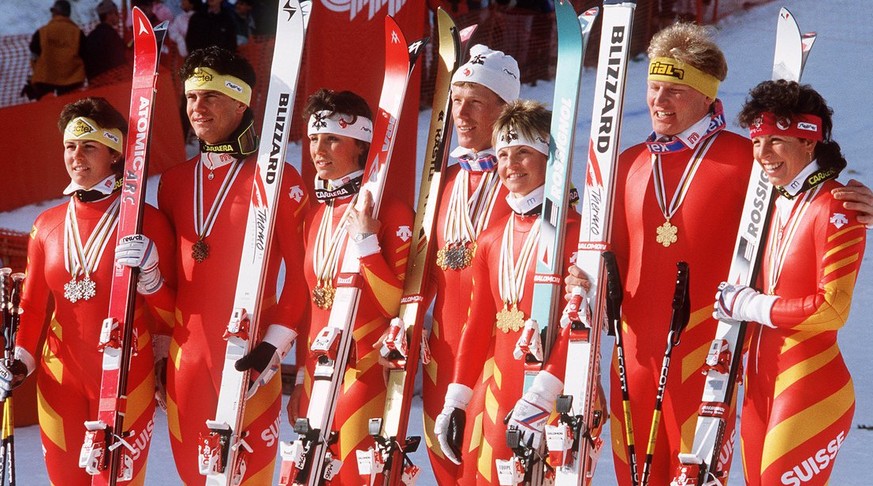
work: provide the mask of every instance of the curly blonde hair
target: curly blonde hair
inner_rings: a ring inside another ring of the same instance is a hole
[[[694,67],[722,81],[726,78],[728,69],[724,54],[711,37],[712,28],[690,23],[677,23],[663,29],[654,35],[646,52],[650,58],[661,57],[672,58]]]

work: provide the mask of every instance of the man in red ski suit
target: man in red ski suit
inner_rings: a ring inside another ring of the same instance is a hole
[[[536,102],[516,101],[509,104],[495,123],[495,132],[499,177],[509,192],[505,199],[512,211],[481,234],[473,264],[473,283],[476,289],[456,359],[453,381],[448,387],[443,410],[436,420],[435,429],[443,450],[463,454],[463,475],[459,482],[464,484],[499,485],[495,459],[507,460],[513,455],[506,443],[506,417],[521,396],[524,380],[524,362],[513,355],[520,351],[517,344],[524,331],[525,320],[530,316],[536,265],[533,261],[539,239],[539,213],[542,206],[549,142],[550,112]],[[467,418],[462,445],[449,438],[454,435],[452,419],[465,414],[486,361],[493,361],[493,370],[484,384],[484,409],[475,422]],[[568,216],[567,236],[572,241],[578,240],[579,216],[572,208]],[[568,267],[575,252],[573,245],[566,245],[562,259],[564,268]],[[541,390],[544,394],[557,396],[561,389],[559,380],[553,378],[549,391]],[[467,449],[473,434],[481,434],[478,450]]]
[[[40,214],[34,223],[28,248],[27,278],[21,303],[22,312],[11,383],[0,378],[0,390],[8,391],[38,367],[37,384],[40,429],[47,473],[52,484],[89,486],[93,477],[78,465],[86,430],[83,422],[96,420],[100,394],[103,354],[99,351],[102,323],[107,314],[115,256],[111,244],[116,241],[124,146],[123,133],[127,128],[127,120],[102,98],[85,98],[67,105],[61,113],[59,125],[64,135],[64,160],[72,181],[64,192],[71,199]],[[172,322],[173,291],[171,282],[164,282],[163,274],[173,280],[172,229],[161,213],[151,206],[145,206],[142,245],[124,247],[133,260],[127,264],[142,268],[138,278],[134,327],[136,352],[131,358],[123,429],[131,432],[132,485],[144,485],[147,458],[154,425],[154,365],[151,339],[152,331],[167,333]],[[6,366],[0,362],[1,376],[7,376]]]
[[[186,484],[201,484],[204,480],[198,469],[198,436],[207,430],[205,421],[215,417],[226,343],[222,337],[231,316],[256,164],[257,139],[249,106],[254,76],[253,68],[242,58],[216,46],[191,52],[180,71],[185,83],[188,117],[201,145],[201,154],[163,173],[158,195],[159,207],[171,221],[176,233],[179,287],[167,375],[167,411],[171,445],[179,474]],[[278,423],[281,398],[280,379],[273,379],[282,358],[289,351],[306,308],[305,288],[294,281],[303,272],[302,221],[309,202],[305,187],[295,169],[285,164],[263,296],[260,334],[251,353],[239,361],[237,365],[252,369],[258,391],[248,400],[245,412],[246,442],[253,451],[244,455],[247,464],[243,484],[267,484],[272,481],[278,442]],[[280,298],[276,290],[280,262],[285,261],[285,283]]]
[[[822,97],[809,86],[783,80],[763,82],[753,89],[739,116],[741,124],[750,128],[755,158],[778,191],[764,252],[761,293],[749,287],[722,283],[713,312],[720,319],[760,323],[751,328],[741,428],[742,452],[747,485],[827,485],[836,456],[850,429],[855,403],[852,381],[837,342],[837,332],[847,320],[856,278],[864,255],[866,232],[854,211],[847,211],[830,191],[842,185],[834,180],[847,165],[838,144],[831,139],[832,122],[831,111]]]
[[[500,184],[496,171],[496,160],[492,146],[492,127],[505,104],[518,98],[520,87],[518,66],[512,56],[475,44],[470,50],[471,59],[457,70],[452,79],[452,113],[458,145],[450,154],[460,162],[448,168],[443,195],[439,203],[436,225],[437,265],[431,273],[435,295],[432,326],[427,341],[431,360],[423,366],[423,394],[425,437],[433,471],[439,484],[455,484],[460,475],[457,465],[445,457],[433,435],[433,421],[441,411],[447,387],[452,380],[461,336],[467,320],[473,290],[471,262],[476,252],[477,238],[491,223],[505,217],[511,211],[505,201],[508,191]],[[471,422],[480,423],[484,396],[477,396],[468,410]],[[481,442],[480,434],[474,434],[465,453],[475,450]],[[490,377],[491,361],[481,369],[483,382]]]

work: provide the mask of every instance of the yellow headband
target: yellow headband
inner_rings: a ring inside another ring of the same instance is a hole
[[[720,82],[717,78],[681,61],[672,58],[664,57],[657,57],[650,60],[648,79],[651,80],[676,83],[686,85],[695,89],[711,99],[716,99]]]
[[[211,90],[220,92],[248,106],[250,105],[252,90],[250,86],[242,80],[234,76],[230,75],[221,74],[207,67],[197,67],[189,78],[185,80],[185,91],[186,93],[192,90]]]
[[[109,129],[101,127],[92,119],[85,117],[76,117],[67,124],[64,131],[64,142],[88,140],[100,143],[119,153],[123,154],[123,135],[121,130],[116,128]]]

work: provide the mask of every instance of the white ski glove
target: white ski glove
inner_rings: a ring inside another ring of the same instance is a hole
[[[542,370],[534,380],[528,392],[517,402],[508,418],[507,425],[507,430],[518,429],[521,434],[521,443],[527,447],[535,449],[539,447],[543,437],[545,425],[554,407],[558,396],[564,387],[562,381],[550,373]]]
[[[159,290],[163,284],[164,280],[158,267],[159,257],[157,249],[152,241],[143,234],[135,234],[122,237],[115,251],[115,260],[119,264],[133,268],[139,268],[137,291],[142,295],[150,295]]]
[[[246,395],[246,399],[251,398],[259,387],[269,382],[280,369],[282,360],[290,350],[297,335],[296,331],[278,324],[273,324],[268,327],[263,340],[254,347],[251,352],[236,361],[234,368],[238,371],[252,370],[250,377],[251,384]]]
[[[771,310],[778,296],[763,294],[745,285],[738,285],[722,282],[719,286],[718,291],[715,296],[715,301],[713,315],[715,319],[722,320],[756,322],[769,327],[776,327],[772,324],[771,315]]]
[[[444,404],[442,411],[437,417],[434,424],[434,432],[437,437],[440,447],[446,457],[455,464],[461,465],[461,451],[466,418],[466,409],[472,397],[473,392],[470,387],[457,383],[451,383],[448,387]]]

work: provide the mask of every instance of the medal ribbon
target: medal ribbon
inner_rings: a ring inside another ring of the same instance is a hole
[[[318,285],[332,281],[337,272],[340,242],[344,241],[347,234],[347,222],[350,210],[355,204],[357,197],[356,195],[348,204],[334,231],[333,227],[334,201],[328,201],[316,234],[315,245],[315,252],[313,256],[313,266]]]
[[[115,199],[103,214],[83,246],[78,224],[74,200],[72,196],[67,209],[64,225],[64,250],[65,268],[74,279],[81,273],[87,277],[96,270],[100,260],[109,240],[109,236],[117,227],[120,204],[120,198]]]
[[[449,203],[448,215],[444,227],[444,237],[447,244],[472,242],[476,240],[490,217],[499,188],[499,179],[494,171],[484,173],[472,197],[469,197],[469,173],[465,171],[460,171],[453,187]]]
[[[236,159],[225,176],[223,181],[204,221],[203,212],[204,205],[203,200],[203,163],[202,158],[195,164],[194,185],[194,228],[199,240],[203,239],[209,235],[217,217],[219,211],[226,199],[230,188],[238,175],[242,167],[242,161]]]
[[[813,189],[803,193],[802,197],[794,200],[790,213],[784,225],[782,223],[783,216],[779,210],[778,206],[784,202],[777,203],[777,208],[773,228],[778,228],[778,231],[771,231],[769,237],[769,248],[767,260],[770,271],[767,280],[767,293],[771,295],[774,291],[783,267],[786,255],[797,230],[813,199],[821,189],[822,185],[816,185]],[[784,199],[790,203],[791,199]]]
[[[681,205],[685,198],[698,169],[715,137],[710,137],[703,143],[697,146],[689,161],[687,162],[685,170],[679,182],[679,183],[668,208],[666,200],[665,185],[661,168],[661,158],[660,154],[651,154],[654,186],[656,198],[659,206],[666,220],[669,221]]]
[[[512,214],[505,227],[501,243],[500,264],[498,269],[499,285],[499,293],[502,301],[507,305],[517,304],[523,298],[525,276],[533,257],[535,245],[539,236],[541,219],[537,218],[527,235],[520,251],[518,261],[514,257],[514,227],[516,216]]]

